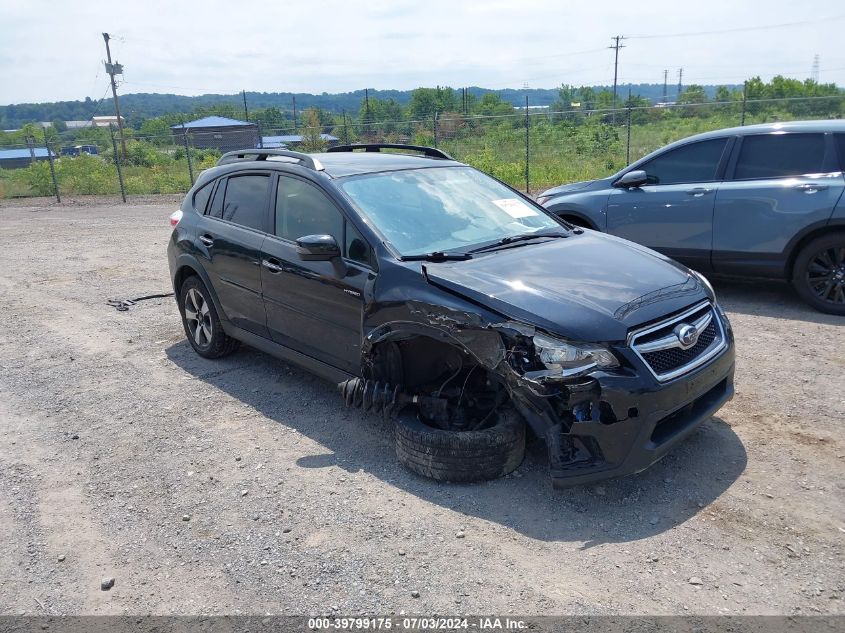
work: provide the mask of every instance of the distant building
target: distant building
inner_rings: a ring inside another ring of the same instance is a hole
[[[94,155],[100,154],[96,145],[78,145],[70,147],[61,147],[60,152],[61,156],[68,156],[72,157],[79,156],[83,154]]]
[[[219,116],[210,116],[201,119],[171,126],[171,131],[176,141],[180,146],[184,141],[184,135],[188,134],[188,142],[193,147],[201,149],[216,149],[224,152],[259,147],[259,132],[257,124],[241,121]]]
[[[118,126],[118,116],[108,115],[110,116],[96,116],[92,117],[91,124],[95,127],[108,127],[112,125]],[[121,123],[125,125],[125,119],[121,116]]]
[[[64,122],[67,129],[80,129],[84,128],[91,127],[93,124],[91,120],[71,120]]]
[[[285,149],[289,145],[301,144],[303,141],[303,135],[283,135],[279,136],[262,136],[262,147],[266,149],[275,148]],[[330,146],[337,144],[340,139],[329,134],[321,133],[320,138]]]
[[[0,168],[7,169],[25,168],[32,163],[32,154],[30,149],[0,149]],[[52,151],[48,154],[47,148],[33,148],[34,155],[36,161],[47,160],[51,153],[54,158],[56,154]]]

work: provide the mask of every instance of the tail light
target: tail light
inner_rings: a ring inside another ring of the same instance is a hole
[[[169,216],[169,219],[171,227],[176,227],[181,220],[183,216],[183,212],[181,210],[177,210]]]

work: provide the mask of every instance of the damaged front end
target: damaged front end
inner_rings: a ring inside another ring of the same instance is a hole
[[[476,313],[416,302],[407,302],[407,320],[390,321],[371,329],[362,346],[363,376],[338,385],[347,404],[393,416],[406,407],[415,407],[421,419],[435,428],[456,432],[481,430],[491,423],[498,408],[513,406],[547,445],[551,476],[555,486],[569,486],[640,471],[650,465],[733,395],[733,349],[690,380],[666,387],[642,377],[623,348],[569,341],[515,321],[492,322]]]

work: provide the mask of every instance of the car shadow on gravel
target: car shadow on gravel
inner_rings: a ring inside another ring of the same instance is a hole
[[[581,542],[583,549],[605,543],[628,542],[655,536],[685,522],[706,509],[742,475],[747,463],[746,450],[730,426],[717,417],[705,423],[696,433],[644,473],[585,487],[555,490],[550,485],[545,445],[538,440],[529,441],[525,461],[514,474],[494,481],[476,484],[446,484],[420,477],[399,466],[394,455],[389,423],[376,415],[346,408],[332,385],[296,367],[246,347],[230,357],[212,362],[197,356],[185,341],[165,349],[168,358],[186,373],[209,384],[256,410],[257,413],[285,427],[285,437],[291,428],[326,448],[298,459],[295,467],[320,469],[337,467],[350,472],[364,471],[409,494],[452,511],[498,524],[540,541]]]
[[[802,301],[790,285],[782,281],[770,280],[744,280],[715,277],[709,278],[714,286],[719,302],[728,313],[739,313],[754,316],[761,316],[831,325],[845,325],[844,317],[819,312]]]

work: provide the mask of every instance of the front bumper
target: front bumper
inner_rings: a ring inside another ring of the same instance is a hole
[[[612,419],[574,421],[566,433],[559,424],[549,429],[546,439],[549,449],[552,482],[555,487],[569,487],[640,472],[658,461],[733,397],[735,356],[733,340],[729,336],[727,348],[707,365],[665,384],[646,382],[638,376],[612,376],[608,374],[599,379],[600,401],[614,414]]]

